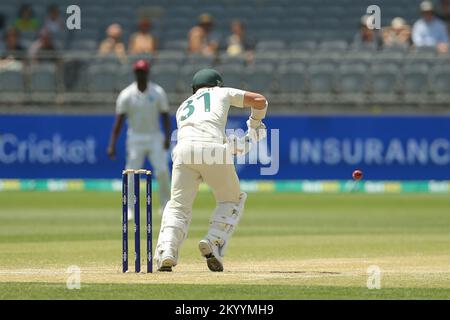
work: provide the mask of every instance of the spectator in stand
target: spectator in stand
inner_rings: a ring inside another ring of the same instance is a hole
[[[384,47],[393,47],[406,48],[410,47],[411,43],[411,28],[402,17],[397,17],[392,20],[390,27],[386,27],[382,29],[383,43]]]
[[[22,57],[21,52],[23,52],[23,47],[19,44],[18,33],[15,28],[11,27],[6,32],[4,36],[5,42],[4,46],[0,50],[0,70],[20,70],[23,65],[22,61],[23,55]]]
[[[146,53],[155,54],[157,47],[157,40],[151,32],[151,27],[152,27],[150,19],[147,17],[141,17],[138,22],[138,31],[132,34],[130,38],[129,43],[128,49],[130,54],[137,54]]]
[[[241,55],[253,49],[245,33],[245,28],[240,20],[233,20],[231,23],[231,35],[227,39],[227,54],[231,56]]]
[[[423,1],[420,5],[420,9],[422,18],[415,22],[412,32],[412,38],[413,42],[416,47],[435,47],[438,53],[443,53],[448,52],[448,41],[449,43],[447,27],[444,22],[434,16],[433,5],[431,1]]]
[[[188,49],[190,53],[195,54],[200,54],[208,56],[216,55],[219,47],[220,39],[219,35],[213,31],[213,19],[211,15],[207,13],[204,13],[199,16],[198,20],[198,24],[192,28],[189,32],[188,37]]]
[[[21,59],[23,58],[21,54],[23,53],[24,49],[20,43],[19,37],[19,33],[14,27],[10,27],[6,32],[4,36],[5,42],[5,44],[1,54],[3,58],[7,58],[5,57],[16,59]]]
[[[126,61],[126,51],[125,46],[121,39],[122,33],[122,29],[120,25],[116,23],[109,25],[106,31],[107,36],[101,43],[98,52],[99,55],[115,55],[119,60]]]
[[[355,35],[352,46],[356,49],[370,49],[377,50],[381,47],[382,43],[378,30],[369,27],[372,21],[369,19],[373,19],[373,16],[365,15],[361,17],[360,28],[359,32]]]
[[[38,26],[38,20],[34,17],[34,13],[31,6],[28,4],[24,4],[20,7],[19,11],[18,16],[14,23],[14,26],[18,31],[23,32],[32,32],[37,30]]]
[[[55,62],[56,58],[56,48],[53,43],[51,36],[51,33],[46,29],[44,28],[39,32],[38,39],[33,42],[28,51],[28,55],[33,63],[42,62]]]
[[[59,15],[59,10],[57,6],[55,5],[50,5],[47,9],[47,16],[45,19],[43,27],[53,34],[57,33],[63,30],[64,26],[64,24]]]
[[[436,16],[445,22],[447,26],[447,33],[450,34],[450,1],[448,0],[441,0],[439,4],[439,6],[436,11]]]
[[[439,6],[436,11],[436,16],[448,24],[450,24],[450,1],[448,0],[440,0],[439,5]]]

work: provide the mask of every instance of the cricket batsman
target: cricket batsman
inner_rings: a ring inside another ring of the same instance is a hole
[[[170,182],[167,158],[167,150],[170,146],[170,138],[171,134],[168,99],[164,89],[155,83],[148,80],[149,77],[150,65],[146,60],[139,60],[134,63],[133,68],[136,81],[121,91],[117,99],[116,106],[116,115],[107,152],[110,159],[115,159],[116,151],[116,142],[126,117],[128,121],[128,129],[126,143],[126,169],[141,169],[147,157],[150,162],[159,185],[160,203],[161,205],[160,212],[162,212],[170,196]],[[129,199],[134,191],[133,183],[129,181]],[[164,130],[164,134],[162,134],[159,123],[160,115],[162,116]],[[128,213],[128,220],[133,219],[133,210],[129,206]],[[131,174],[128,179],[132,179]]]
[[[159,271],[172,271],[172,267],[176,266],[180,248],[187,235],[192,213],[192,206],[201,182],[208,184],[212,190],[216,201],[216,206],[210,219],[209,230],[198,246],[202,256],[206,258],[208,269],[217,272],[223,271],[223,258],[231,237],[242,215],[247,195],[240,191],[239,180],[234,167],[233,155],[243,150],[236,147],[236,141],[229,141],[224,133],[230,106],[241,108],[251,107],[251,114],[247,122],[248,130],[245,140],[256,143],[266,137],[266,128],[262,121],[265,117],[268,105],[266,98],[262,94],[224,87],[221,75],[213,69],[202,69],[195,74],[192,81],[193,94],[181,104],[176,114],[178,142],[172,153],[173,163],[171,197],[165,208],[156,250],[155,259]]]

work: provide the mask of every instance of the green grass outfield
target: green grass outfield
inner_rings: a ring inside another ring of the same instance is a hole
[[[311,195],[287,193],[271,194],[249,193],[245,214],[228,250],[223,273],[210,273],[197,250],[197,242],[206,232],[210,213],[214,206],[212,195],[206,192],[200,194],[195,204],[189,236],[183,247],[179,263],[173,273],[136,274],[121,274],[120,194],[113,192],[16,192],[0,192],[0,299],[264,299],[450,299],[450,197],[446,195],[414,194],[402,195],[373,195],[355,194]],[[81,270],[81,290],[70,290],[66,288],[67,267],[77,265]],[[367,285],[367,267],[377,265],[381,271],[381,290],[368,290]],[[154,232],[158,231],[160,218],[155,209]],[[144,262],[145,229],[142,225],[142,257]],[[130,240],[130,259],[133,260],[133,244]]]

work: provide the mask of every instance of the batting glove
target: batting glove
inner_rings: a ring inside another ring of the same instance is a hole
[[[251,146],[250,142],[250,138],[247,134],[243,137],[238,137],[233,135],[228,137],[228,143],[230,146],[231,154],[237,156],[241,156],[246,154],[250,152]]]
[[[253,142],[258,142],[262,140],[267,137],[267,132],[265,124],[260,120],[256,120],[250,117],[247,121],[246,123],[248,128],[248,132],[247,134]]]

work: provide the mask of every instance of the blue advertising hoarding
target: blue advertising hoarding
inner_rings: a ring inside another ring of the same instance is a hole
[[[270,180],[275,179],[349,179],[353,170],[357,168],[362,169],[367,180],[450,180],[450,117],[434,116],[292,116],[272,116],[266,119],[266,125],[270,130],[268,140],[252,151],[245,164],[238,164],[237,169],[241,178]],[[125,162],[125,131],[123,131],[118,144],[118,158],[112,162],[105,154],[113,119],[112,115],[79,115],[73,116],[63,115],[1,115],[0,120],[0,178],[36,179],[55,178],[119,178]],[[246,117],[231,116],[229,122],[228,128],[245,128]],[[248,164],[257,162],[257,153],[260,161],[256,164]]]

